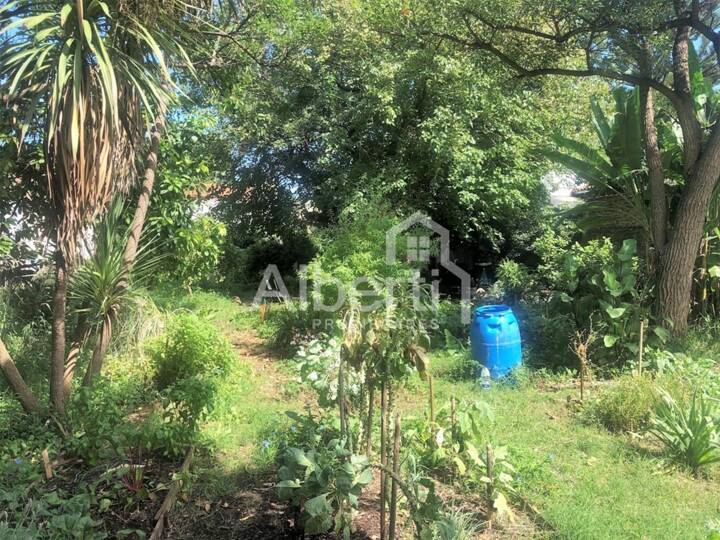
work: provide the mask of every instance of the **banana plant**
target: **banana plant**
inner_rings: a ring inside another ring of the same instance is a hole
[[[639,89],[620,86],[612,90],[614,111],[608,116],[596,99],[591,99],[591,115],[598,142],[597,148],[559,136],[555,137],[556,150],[546,150],[542,154],[575,174],[577,178],[590,186],[590,198],[586,203],[572,210],[582,228],[588,231],[598,231],[623,238],[633,234],[644,244],[649,243],[650,231],[647,185],[647,172],[645,168]],[[680,129],[673,119],[661,117],[657,124],[659,144],[665,177],[672,179],[682,178],[682,149]],[[668,187],[671,198],[674,190]]]

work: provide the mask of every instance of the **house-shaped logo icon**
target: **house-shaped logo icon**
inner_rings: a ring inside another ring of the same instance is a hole
[[[470,323],[471,278],[469,274],[450,260],[450,233],[447,229],[421,212],[416,212],[409,217],[394,226],[386,232],[386,262],[393,265],[397,260],[397,240],[404,232],[421,225],[427,230],[428,235],[419,235],[415,233],[406,236],[407,246],[407,256],[409,261],[430,262],[430,237],[433,233],[440,237],[440,254],[439,261],[440,265],[458,278],[461,284],[461,300],[462,320],[465,325]]]

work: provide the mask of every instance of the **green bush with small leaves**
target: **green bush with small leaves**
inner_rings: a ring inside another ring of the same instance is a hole
[[[235,358],[231,346],[212,323],[193,314],[182,314],[174,318],[170,323],[166,335],[158,340],[152,348],[151,354],[156,370],[155,380],[159,389],[163,390],[184,379],[195,376],[210,377],[223,375]]]

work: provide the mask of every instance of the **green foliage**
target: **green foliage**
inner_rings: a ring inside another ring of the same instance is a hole
[[[433,538],[437,540],[471,540],[477,537],[480,533],[480,524],[469,514],[456,510],[451,512],[447,512],[440,516],[438,520],[433,523],[432,528]]]
[[[83,386],[75,394],[68,410],[68,419],[73,430],[72,434],[67,443],[72,453],[77,455],[90,464],[96,464],[109,455],[124,458],[129,445],[130,434],[124,423],[127,409],[117,391],[107,380],[99,378],[92,387]]]
[[[201,441],[200,425],[213,409],[216,392],[216,385],[214,381],[196,376],[192,376],[180,380],[161,393],[161,409],[154,411],[139,427],[137,446],[147,451],[161,454],[171,458],[179,459],[186,454],[188,447]]]
[[[208,216],[202,216],[193,220],[188,227],[178,230],[175,237],[176,247],[176,256],[179,264],[176,268],[176,274],[188,288],[194,283],[209,279],[213,274],[219,262],[223,249],[223,245],[226,234],[226,228],[224,224]]]
[[[148,281],[150,275],[158,270],[162,257],[156,256],[152,253],[152,245],[145,244],[140,247],[132,264],[125,259],[125,249],[130,232],[130,228],[123,219],[124,205],[121,198],[116,198],[111,204],[107,212],[96,225],[94,231],[94,251],[72,275],[69,296],[76,306],[76,311],[85,313],[90,325],[95,326],[105,321],[115,320],[122,305],[131,299],[138,288]]]
[[[71,493],[62,488],[50,492],[43,489],[44,474],[35,465],[21,459],[0,462],[0,506],[4,509],[0,519],[0,537],[11,539],[28,539],[51,540],[63,538],[80,540],[105,538],[107,536],[102,529],[102,522],[94,519],[90,511],[97,502],[97,498],[89,484],[83,483]]]
[[[227,282],[231,285],[256,289],[266,268],[271,264],[276,265],[288,289],[292,294],[294,287],[294,282],[297,277],[297,265],[308,263],[315,254],[316,249],[311,239],[305,236],[291,236],[289,234],[283,238],[275,236],[256,238],[246,247],[238,247],[236,237],[230,236],[225,243],[225,250],[220,266],[220,271]],[[228,231],[232,235],[232,228]]]
[[[505,259],[499,263],[497,271],[497,281],[495,285],[501,289],[508,295],[510,300],[513,304],[517,302],[523,294],[533,288],[532,279],[529,270],[524,264],[509,259]]]
[[[704,355],[707,351],[707,335],[705,335],[705,347],[690,354],[652,349],[646,352],[647,367],[655,371],[659,382],[673,397],[682,401],[688,400],[696,389],[712,398],[720,399],[720,380],[717,376],[718,363],[716,359]]]
[[[410,424],[406,424],[403,435],[418,456],[420,464],[444,477],[453,474],[457,474],[467,479],[473,478],[477,482],[481,476],[483,464],[478,445],[486,434],[486,429],[493,416],[487,403],[478,401],[472,402],[460,401],[454,409],[451,404],[447,403],[437,411],[435,424],[431,426],[430,419],[418,419]]]
[[[337,225],[322,232],[319,236],[319,252],[307,267],[306,274],[309,278],[318,281],[338,280],[346,289],[358,278],[380,277],[384,278],[409,276],[412,266],[404,262],[405,246],[398,244],[397,262],[390,264],[386,261],[386,233],[401,220],[387,207],[385,202],[361,200],[346,209]],[[337,292],[322,292],[326,304],[330,304]]]
[[[155,378],[158,388],[162,390],[191,377],[210,378],[222,375],[235,358],[232,348],[211,322],[193,314],[180,314],[170,321],[165,338],[157,341],[152,348],[151,355],[156,368]]]
[[[651,433],[663,443],[673,459],[688,467],[697,475],[703,467],[720,461],[720,416],[716,401],[695,390],[689,402],[679,402],[662,389],[661,397],[651,421]]]
[[[293,361],[294,366],[302,382],[312,388],[317,395],[319,404],[324,407],[330,407],[337,404],[338,382],[338,377],[341,360],[340,341],[336,338],[313,340],[305,346],[301,347]],[[344,391],[348,399],[354,400],[360,397],[362,380],[359,374],[354,370],[345,370],[344,375]]]
[[[213,130],[216,120],[210,112],[201,109],[189,112],[171,124],[162,142],[162,159],[158,173],[157,185],[148,217],[148,236],[157,238],[157,242],[167,257],[164,267],[164,277],[171,281],[178,281],[187,287],[213,278],[224,248],[227,227],[201,209],[201,202],[214,187],[218,173],[210,168],[215,165],[220,165]]]
[[[23,324],[17,311],[13,309],[8,315],[18,318],[7,325],[13,330],[3,333],[2,338],[20,373],[29,384],[44,384],[46,380],[45,376],[48,371],[48,361],[50,353],[49,341],[50,333],[50,324],[44,318],[37,318]],[[0,386],[6,385],[3,377],[0,381]]]
[[[297,448],[288,448],[281,458],[281,465],[278,471],[279,482],[277,486],[280,499],[287,500],[300,511],[300,525],[307,534],[317,534],[329,531],[342,532],[345,539],[350,537],[353,514],[357,510],[359,498],[364,487],[372,481],[372,473],[366,456],[354,455],[336,438],[326,444],[307,451]]]
[[[596,401],[590,404],[588,413],[595,419],[611,431],[620,432],[638,432],[646,427],[657,400],[657,394],[653,381],[646,376],[623,375],[610,387],[602,390]]]
[[[437,343],[441,344],[448,348],[454,348],[459,344],[466,343],[469,336],[469,326],[463,323],[462,318],[461,306],[458,302],[445,298],[441,298],[433,315],[429,331],[432,337],[433,345]]]
[[[568,312],[572,314],[578,328],[591,328],[604,334],[603,343],[607,352],[617,356],[610,361],[624,360],[637,354],[640,325],[641,320],[649,318],[649,297],[643,286],[636,256],[636,241],[626,239],[616,253],[608,238],[589,242],[585,247],[577,244],[566,254],[562,278],[555,293],[554,304],[559,312]],[[668,333],[660,325],[654,325],[647,329],[646,343],[650,345],[662,345],[668,337]]]
[[[316,312],[309,306],[301,305],[300,302],[293,301],[280,304],[270,304],[266,319],[258,330],[260,336],[268,340],[270,347],[284,356],[292,357],[301,345],[324,333],[332,332],[336,325],[335,314],[324,312]]]

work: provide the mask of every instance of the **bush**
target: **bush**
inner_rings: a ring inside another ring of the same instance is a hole
[[[294,360],[294,365],[301,381],[310,387],[317,393],[318,402],[321,407],[331,407],[336,405],[339,380],[339,371],[341,360],[341,344],[337,338],[313,340],[299,350]],[[344,385],[346,396],[352,400],[358,400],[361,394],[362,377],[355,369],[346,369]]]
[[[456,347],[458,343],[462,344],[467,343],[469,332],[469,326],[462,321],[462,316],[461,306],[459,302],[447,299],[441,299],[433,318],[437,324],[429,328],[434,345],[443,345],[446,347]]]
[[[553,370],[569,367],[577,368],[577,360],[571,351],[570,343],[571,337],[577,327],[572,315],[553,313],[541,305],[522,302],[514,307],[519,323],[524,345],[523,356],[523,362],[527,365],[534,368],[547,368]]]
[[[504,259],[498,266],[497,274],[498,280],[496,284],[504,293],[509,303],[516,304],[523,296],[527,292],[534,288],[533,279],[527,267],[521,263],[508,259]]]
[[[200,438],[200,426],[202,421],[206,419],[213,407],[216,388],[214,381],[197,377],[189,377],[179,381],[165,390],[161,396],[162,408],[155,410],[139,428],[136,446],[140,446],[146,451],[162,454],[171,458],[179,458],[183,456],[190,445],[197,443]]]
[[[104,382],[97,380],[97,388],[82,387],[77,393],[69,412],[69,418],[73,427],[73,434],[68,443],[73,453],[77,455],[90,464],[94,464],[100,461],[109,448],[118,455],[123,455],[127,440],[125,431],[121,427],[124,417],[124,412],[114,395],[106,391]]]
[[[278,473],[279,481],[277,485],[279,498],[288,501],[301,512],[299,524],[307,534],[316,534],[328,532],[332,529],[337,533],[342,531],[345,538],[349,538],[352,525],[352,518],[359,505],[358,500],[363,490],[372,480],[372,473],[367,456],[353,455],[338,439],[330,441],[326,446],[320,446],[315,450],[304,451],[298,448],[288,448],[283,455]]]
[[[632,431],[634,432],[646,427],[657,399],[654,383],[649,378],[629,375],[624,375],[618,379],[615,385],[602,391],[597,399],[590,407],[590,414],[598,421],[608,429],[615,432]]]
[[[151,348],[151,356],[156,368],[155,380],[160,391],[184,379],[196,376],[205,377],[220,376],[224,374],[235,357],[230,345],[212,323],[192,314],[182,314],[172,320],[165,336]]]

